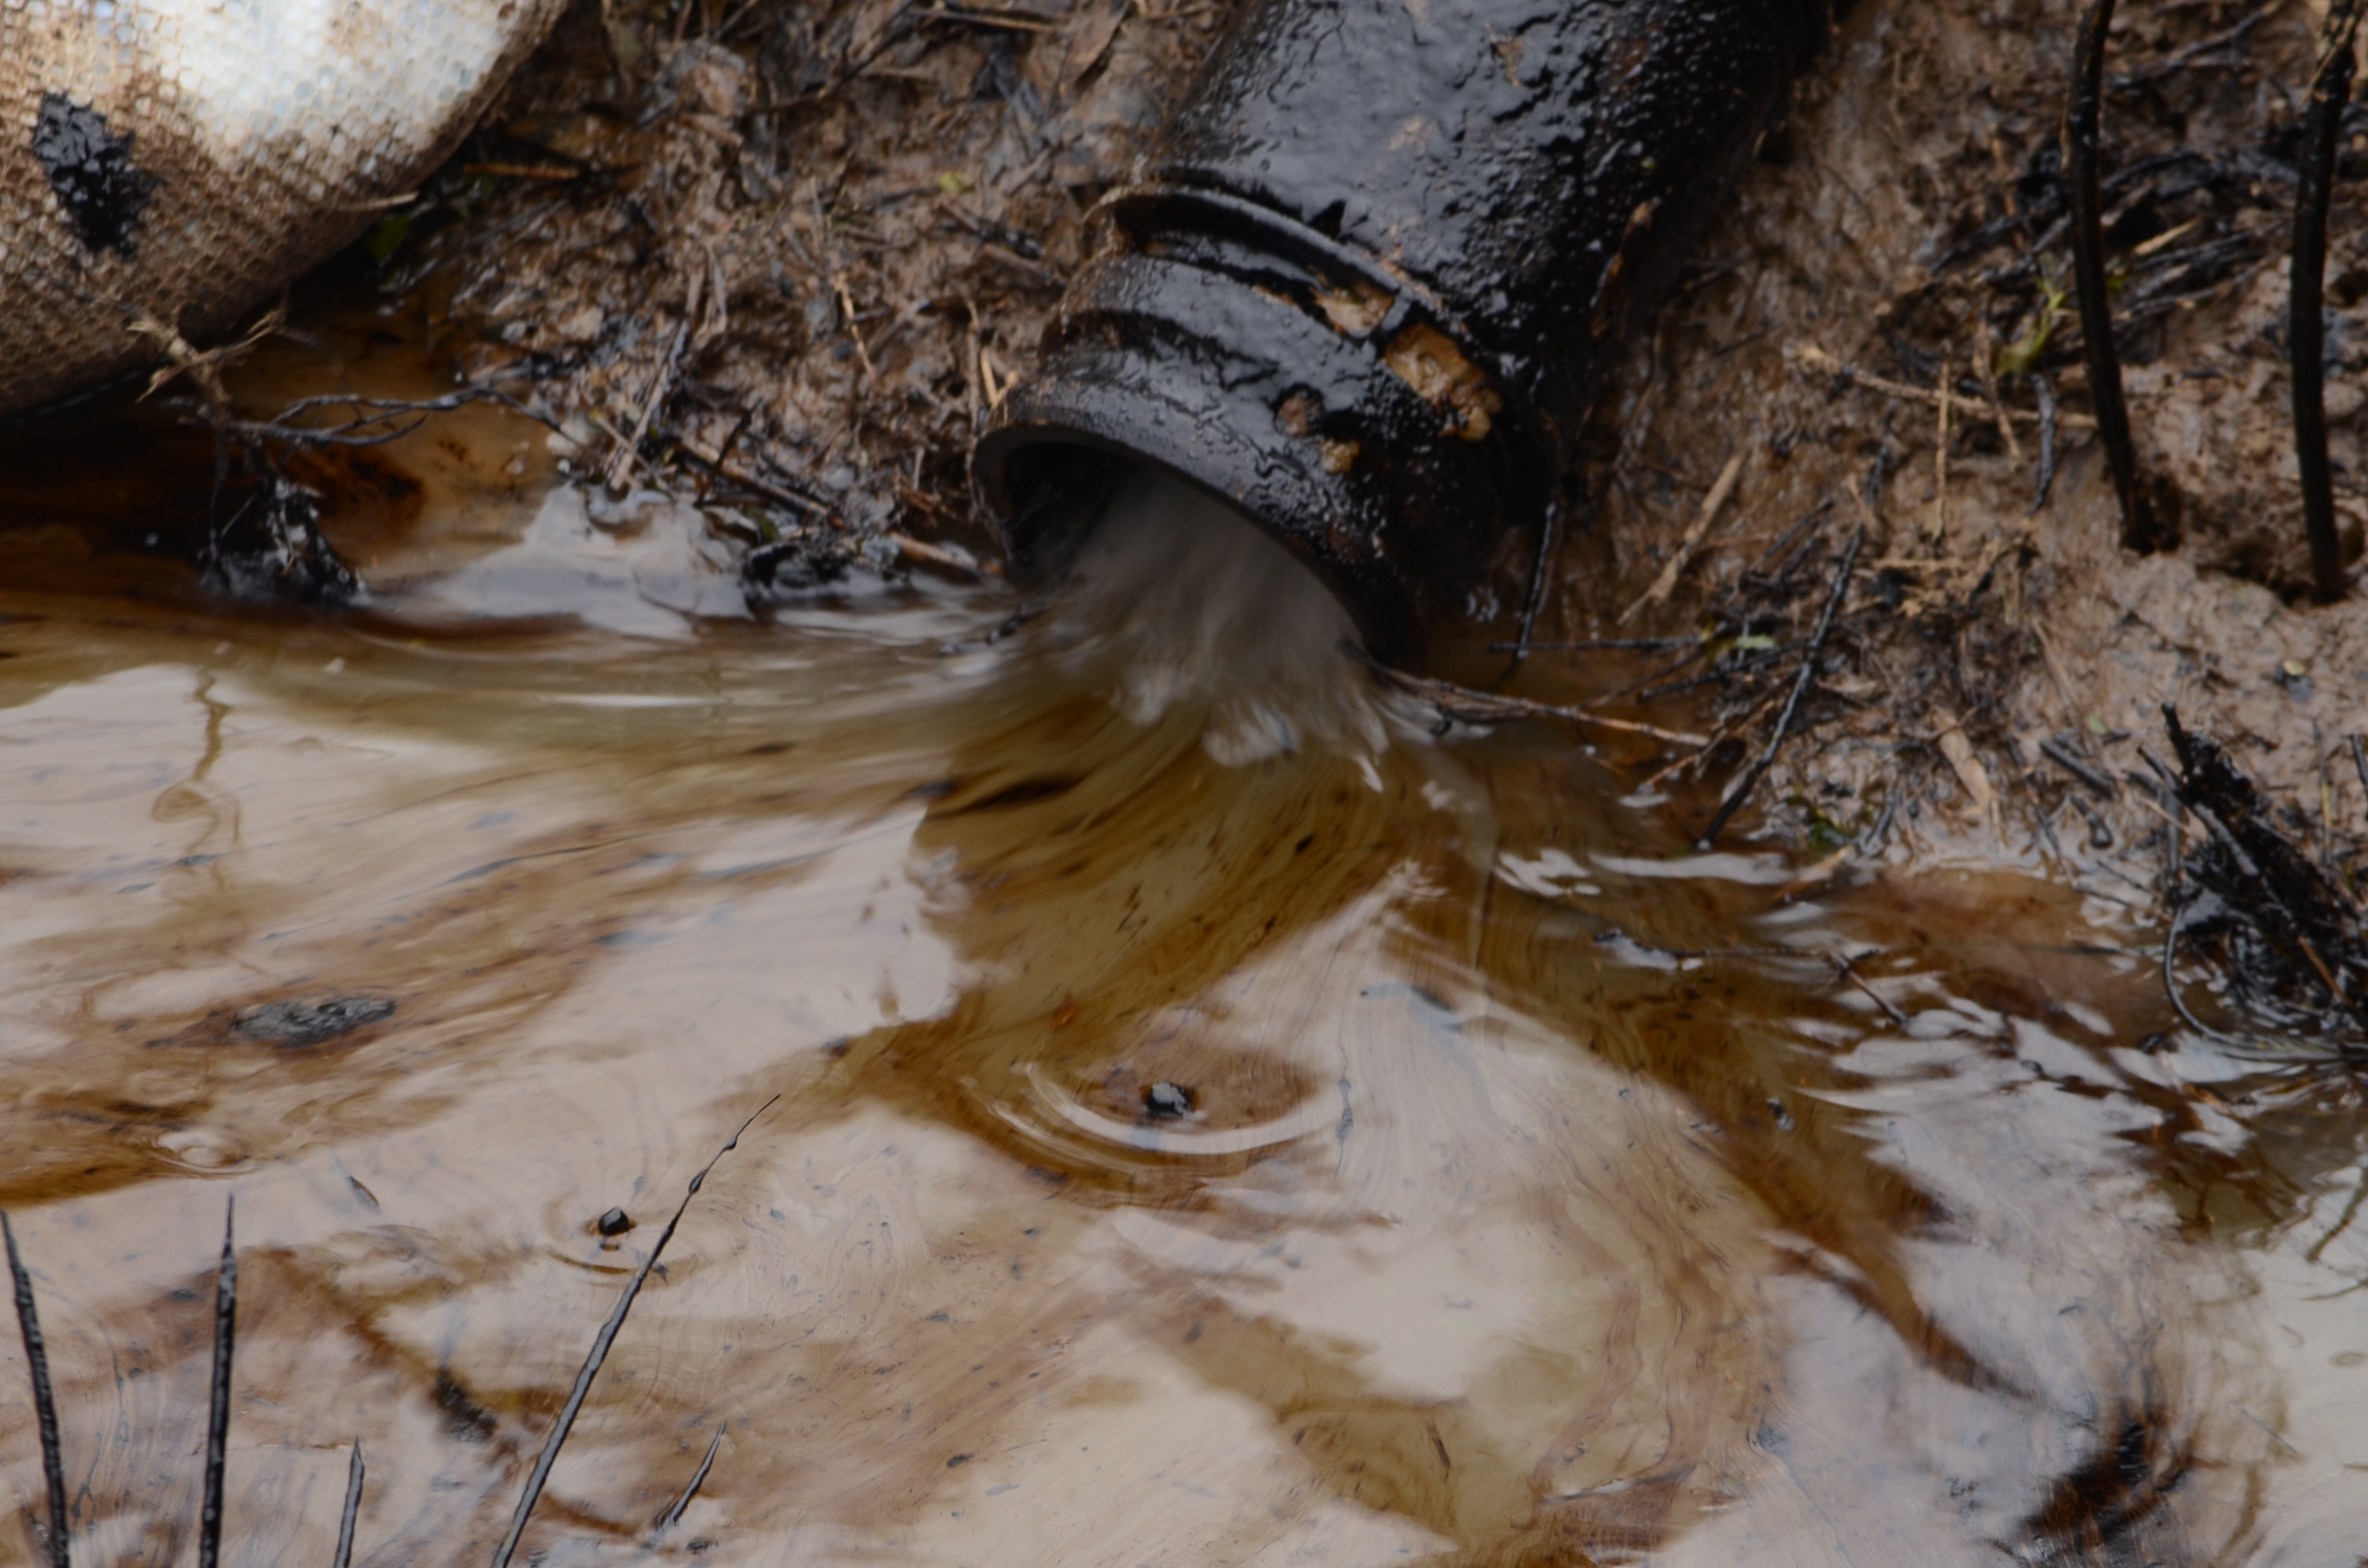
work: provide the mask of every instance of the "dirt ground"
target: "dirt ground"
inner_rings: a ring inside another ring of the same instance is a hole
[[[795,564],[827,573],[838,526],[942,537],[967,552],[989,547],[970,518],[967,456],[975,421],[1030,360],[1040,331],[1081,253],[1083,216],[1151,132],[1222,18],[1213,3],[1148,12],[1123,0],[969,11],[898,3],[716,6],[579,6],[419,210],[385,234],[397,284],[418,279],[473,377],[510,373],[569,422],[589,466],[616,483],[642,477],[725,488],[796,543],[802,532],[822,557]]]
[[[1525,661],[1456,673],[1532,698],[1632,718],[1694,701],[1704,744],[1630,758],[1641,784],[1702,811],[1764,758],[1753,798],[1763,828],[1842,868],[1896,848],[2052,861],[2106,897],[2178,908],[2196,892],[2179,870],[2203,843],[2169,785],[2165,701],[2269,789],[2263,816],[2353,908],[2368,821],[2368,593],[2356,584],[2368,502],[2359,420],[2368,400],[2368,111],[2352,110],[2330,256],[2329,410],[2351,600],[2310,607],[2283,338],[2301,110],[2326,16],[2326,0],[2193,0],[2123,11],[2108,61],[2106,197],[2119,338],[2141,461],[2171,502],[2179,547],[2148,557],[2122,550],[2114,490],[2093,432],[2071,270],[2060,134],[2079,10],[2073,0],[1863,0],[1597,412]],[[996,571],[968,486],[970,433],[1018,377],[1087,241],[1083,216],[1147,142],[1230,12],[1221,4],[1030,0],[1017,6],[591,0],[575,8],[490,121],[421,198],[369,241],[391,291],[416,290],[463,374],[529,396],[563,424],[575,471],[615,486],[656,482],[728,503],[760,587],[825,584],[854,564]],[[1474,641],[1516,637],[1535,552],[1516,544]],[[1566,645],[1659,639],[1644,650]]]
[[[1818,681],[1820,737],[1779,763],[1792,791],[1877,787],[1910,756],[1943,808],[1987,819],[2019,842],[2069,797],[2130,828],[2147,821],[2126,787],[2141,743],[2166,758],[2160,702],[2237,745],[2241,762],[2336,833],[2363,826],[2361,786],[2346,740],[2368,720],[2368,602],[2309,608],[2283,338],[2297,118],[2325,7],[2193,4],[2126,12],[2109,59],[2107,237],[2118,275],[2117,327],[2142,462],[2180,498],[2181,548],[2153,557],[2123,551],[2110,478],[2089,428],[2058,137],[2079,6],[2057,1],[1863,7],[1746,188],[1599,418],[1595,525],[1565,556],[1561,626],[1602,636],[1663,565],[1730,456],[1742,459],[1733,499],[1666,614],[1639,616],[1627,630],[1671,631],[1704,615],[1728,633],[1795,638],[1814,615],[1841,535],[1865,526],[1862,582],[1836,630],[1843,672]],[[2357,424],[2368,349],[2368,231],[2356,183],[2339,186],[2331,262],[2330,411],[2347,559],[2356,565],[2367,509]],[[2061,399],[2060,459],[2043,501],[2035,379]],[[1721,716],[1743,737],[1780,681],[1727,681]],[[1788,562],[1785,529],[1819,506],[1822,546]],[[2046,741],[2113,785],[2112,796],[2040,750]],[[2355,109],[2346,169],[2359,173],[2368,124]]]

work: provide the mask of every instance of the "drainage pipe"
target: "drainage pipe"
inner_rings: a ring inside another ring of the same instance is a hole
[[[1122,462],[1157,463],[1229,502],[1291,547],[1347,604],[1377,658],[1419,664],[1427,623],[1460,614],[1511,534],[1539,527],[1590,404],[1601,390],[1626,325],[1651,309],[1845,0],[1248,0],[1134,182],[1098,204],[1097,247],[1048,329],[1038,373],[998,404],[976,448],[974,473],[1022,580],[1057,565]]]

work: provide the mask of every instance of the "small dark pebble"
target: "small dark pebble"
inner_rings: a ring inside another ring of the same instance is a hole
[[[240,1011],[234,1017],[233,1031],[244,1039],[287,1047],[312,1045],[384,1019],[396,1013],[396,1002],[385,997],[341,996],[315,1002],[284,1001],[263,1004]]]
[[[1172,1119],[1186,1116],[1193,1111],[1195,1098],[1191,1090],[1165,1081],[1159,1081],[1146,1088],[1143,1094],[1147,1115],[1154,1119]]]
[[[633,1223],[627,1212],[620,1207],[612,1207],[601,1215],[596,1222],[597,1233],[605,1237],[612,1237],[622,1235],[632,1228]]]

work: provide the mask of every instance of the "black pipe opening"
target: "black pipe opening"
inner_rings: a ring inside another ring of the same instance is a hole
[[[1277,536],[1343,599],[1379,659],[1419,665],[1431,622],[1459,614],[1509,538],[1538,527],[1628,327],[1658,302],[1839,8],[1833,0],[1253,0],[1217,46],[1139,178],[1098,205],[1095,249],[1048,331],[1038,374],[999,403],[975,450],[974,474],[1019,578],[1040,576],[1065,557],[1126,461],[1161,465],[1233,504]]]

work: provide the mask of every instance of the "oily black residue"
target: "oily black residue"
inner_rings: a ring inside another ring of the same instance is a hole
[[[62,93],[49,92],[40,101],[31,137],[31,146],[86,250],[94,254],[111,249],[127,258],[134,254],[133,235],[160,180],[133,163],[133,135],[111,133],[105,114],[90,107],[74,104]]]
[[[2142,1417],[2134,1414],[2123,1421],[2111,1443],[2102,1446],[2085,1463],[2060,1479],[2028,1526],[2034,1533],[2055,1544],[2112,1554],[2108,1560],[2153,1561],[2153,1553],[2128,1555],[2114,1549],[2138,1545],[2128,1538],[2158,1511],[2185,1475],[2188,1456],[2165,1446],[2159,1411]]]
[[[231,597],[261,600],[278,600],[334,607],[350,603],[362,594],[360,581],[320,529],[318,502],[310,489],[275,470],[264,453],[249,452],[249,469],[258,471],[237,499],[216,498],[214,521],[199,559],[210,584]]]
[[[2299,842],[2310,836],[2311,823],[2299,814],[2292,833],[2280,826],[2276,805],[2234,764],[2224,746],[2182,726],[2176,711],[2165,708],[2166,723],[2181,771],[2175,782],[2178,802],[2203,822],[2207,834],[2198,851],[2179,865],[2178,914],[2169,935],[2166,963],[2175,963],[2183,932],[2221,946],[2232,1000],[2273,1029],[2324,1037],[2368,1030],[2368,937],[2356,903],[2335,876],[2331,848],[2323,868]]]
[[[499,1429],[498,1418],[481,1404],[449,1369],[439,1369],[435,1380],[433,1397],[442,1414],[442,1426],[449,1435],[461,1442],[480,1443],[489,1440]]]
[[[964,813],[999,811],[1061,797],[1075,789],[1083,780],[1073,776],[1039,776],[1022,780],[996,790],[956,809]]]

